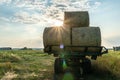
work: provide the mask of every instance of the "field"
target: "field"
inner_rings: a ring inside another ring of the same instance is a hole
[[[53,80],[53,69],[54,59],[55,59],[52,55],[48,55],[39,50],[12,50],[10,51],[0,51],[0,79],[3,80]],[[106,54],[101,57],[101,56],[96,60],[92,60],[92,72],[90,74],[86,75],[85,76],[85,80],[120,80],[120,51],[111,51],[113,50],[109,51],[109,54]]]

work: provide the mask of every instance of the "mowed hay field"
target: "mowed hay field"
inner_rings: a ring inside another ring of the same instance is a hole
[[[42,51],[38,50],[15,50],[11,51],[0,51],[0,79],[3,80],[50,80],[54,77],[52,77],[53,73],[53,66],[54,58],[51,56],[43,53]]]
[[[53,80],[54,68],[54,66],[53,68],[55,58],[51,55],[46,55],[48,54],[43,53],[43,51],[39,50],[11,50],[9,51],[0,51],[0,79],[3,80]],[[99,56],[97,60],[91,60],[92,64],[92,71],[91,73],[84,76],[85,80],[120,80],[120,51],[114,51],[110,50],[109,53],[104,55],[100,57]]]

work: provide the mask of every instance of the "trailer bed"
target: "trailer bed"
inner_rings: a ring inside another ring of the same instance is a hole
[[[108,52],[108,50],[103,46],[64,46],[64,48],[60,48],[60,46],[54,45],[50,46],[52,45],[48,46],[44,49],[44,53],[45,52],[49,54],[58,54],[58,55],[62,53],[65,55],[66,55],[79,56],[77,57],[82,56],[99,56]],[[70,54],[65,54],[65,53],[69,53]]]

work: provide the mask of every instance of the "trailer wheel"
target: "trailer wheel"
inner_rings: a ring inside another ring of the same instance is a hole
[[[59,74],[63,72],[63,70],[62,66],[63,60],[61,58],[57,58],[55,59],[54,68],[54,72],[55,74]]]
[[[82,63],[83,73],[86,74],[91,72],[91,61],[87,58],[85,59],[84,59]]]
[[[53,76],[53,80],[58,80],[58,75],[54,74]]]

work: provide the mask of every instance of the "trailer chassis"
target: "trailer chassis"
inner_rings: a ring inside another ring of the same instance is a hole
[[[98,56],[102,56],[104,54],[108,53],[108,49],[107,49],[103,46],[66,46],[63,48],[62,48],[60,52],[54,51],[52,49],[53,44],[51,47],[51,45],[46,48],[48,49],[49,47],[49,51],[47,51],[47,53],[52,54],[56,57],[54,64],[54,80],[59,80],[57,79],[59,74],[63,74],[67,72],[71,72],[74,76],[74,80],[79,80],[83,79],[84,74],[86,74],[90,72],[91,72],[91,62],[90,58],[96,60]],[[79,48],[77,47],[84,49],[81,51],[72,51],[72,47],[76,48],[74,47]],[[97,51],[89,51],[89,48],[93,48]],[[69,49],[68,51],[67,48],[71,48],[71,50]],[[87,57],[88,56],[90,57]]]

